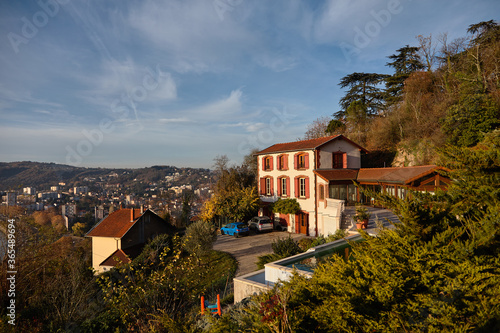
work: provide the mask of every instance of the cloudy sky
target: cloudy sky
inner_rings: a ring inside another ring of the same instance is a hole
[[[343,93],[338,84],[341,77],[354,72],[392,73],[386,65],[387,57],[406,44],[416,45],[415,36],[448,33],[448,40],[465,36],[468,25],[492,19],[500,13],[500,0],[347,0],[313,1],[284,0],[116,1],[41,0],[37,1],[1,1],[0,9],[0,161],[41,161],[92,167],[141,167],[155,165],[211,167],[215,156],[226,154],[233,163],[239,163],[252,147],[263,148],[278,142],[293,141],[303,136],[309,123],[322,116],[329,116],[338,110],[338,102]]]

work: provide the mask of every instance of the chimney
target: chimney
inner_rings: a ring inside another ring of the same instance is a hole
[[[141,216],[144,212],[144,205],[141,205],[140,208],[140,210]]]
[[[133,222],[134,220],[134,208],[131,208],[131,221],[129,222]]]

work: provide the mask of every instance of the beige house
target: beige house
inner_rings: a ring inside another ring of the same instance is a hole
[[[86,237],[91,237],[92,241],[92,264],[96,273],[101,273],[110,269],[121,263],[127,263],[140,253],[146,242],[159,234],[175,232],[175,228],[150,210],[136,209],[120,209],[111,213],[97,224],[87,233]]]
[[[276,144],[256,153],[258,164],[259,193],[264,206],[258,214],[272,217],[279,220],[282,225],[286,225],[288,231],[313,236],[333,234],[338,229],[347,228],[342,223],[346,205],[352,205],[356,203],[375,204],[372,198],[365,198],[358,190],[355,184],[368,187],[377,192],[383,191],[401,198],[405,196],[408,189],[420,191],[434,191],[438,188],[445,189],[450,180],[438,173],[444,169],[433,165],[398,168],[378,168],[362,169],[361,156],[369,152],[342,135],[338,135],[308,140]],[[294,198],[300,203],[301,211],[295,215],[273,214],[264,204],[276,202],[280,198]]]

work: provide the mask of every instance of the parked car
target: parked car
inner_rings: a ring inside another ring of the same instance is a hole
[[[243,222],[234,222],[226,225],[220,229],[221,231],[221,235],[228,234],[226,235],[231,235],[235,237],[239,237],[241,235],[248,235],[249,233],[249,228],[247,224]]]
[[[261,217],[256,216],[258,217],[254,217],[248,222],[249,228],[257,232],[270,231],[274,229],[273,223],[270,219],[270,218],[265,216]]]

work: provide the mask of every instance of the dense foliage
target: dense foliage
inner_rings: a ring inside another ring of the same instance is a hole
[[[392,76],[374,73],[353,73],[341,78],[339,85],[347,90],[340,102],[340,110],[334,113],[331,121],[323,135],[336,134],[343,134],[362,145],[370,151],[392,151],[397,152],[395,159],[389,158],[384,162],[398,166],[436,163],[436,149],[446,144],[467,147],[471,147],[482,140],[484,134],[500,127],[500,76],[498,72],[500,55],[500,26],[494,20],[471,25],[468,30],[469,35],[449,42],[445,33],[436,40],[429,37],[417,36],[419,47],[406,45],[390,56],[387,65],[394,70]]]
[[[353,245],[349,260],[334,256],[331,260],[319,265],[311,279],[298,275],[253,300],[254,304],[248,307],[248,316],[261,319],[250,324],[240,318],[237,330],[227,330],[235,332],[244,329],[265,332],[330,332],[334,331],[357,332],[396,332],[400,331],[423,332],[459,331],[464,332],[498,332],[500,328],[500,220],[500,129],[484,135],[486,139],[474,147],[449,147],[441,151],[442,164],[452,169],[450,176],[454,181],[446,192],[431,194],[413,193],[405,200],[383,195],[377,197],[397,213],[401,221],[394,230],[385,229],[377,238],[364,234],[365,241]]]

